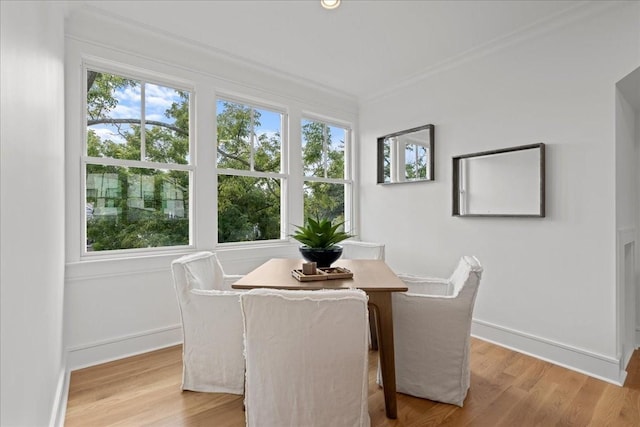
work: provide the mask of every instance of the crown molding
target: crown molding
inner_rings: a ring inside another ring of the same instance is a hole
[[[503,36],[496,38],[477,47],[465,51],[412,74],[396,82],[390,86],[360,99],[360,104],[379,101],[392,95],[397,91],[415,84],[432,76],[458,67],[496,52],[538,37],[570,24],[574,23],[616,7],[626,6],[635,2],[625,1],[589,1],[581,0],[571,7],[548,17],[537,21],[527,26]]]
[[[359,101],[355,94],[349,93],[300,76],[277,69],[218,48],[213,47],[196,40],[176,35],[168,31],[161,30],[148,24],[142,23],[92,5],[90,1],[85,1],[82,7],[75,7],[71,10],[72,14],[86,14],[92,18],[108,22],[114,25],[124,26],[133,31],[137,31],[157,39],[161,39],[173,44],[177,44],[185,49],[205,55],[211,59],[220,61],[254,71],[261,74],[288,81],[295,84],[325,93],[331,96],[342,99],[355,105]],[[241,80],[225,78],[214,73],[208,73],[202,70],[195,70],[189,67],[180,66],[191,71],[214,76],[219,79],[228,81],[241,86],[254,87]],[[106,48],[115,48],[107,42],[96,40],[89,40],[67,33],[67,37]],[[263,91],[269,92],[268,88],[255,87]]]

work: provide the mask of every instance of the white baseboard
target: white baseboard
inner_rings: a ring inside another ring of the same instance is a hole
[[[138,333],[75,347],[67,349],[67,370],[71,371],[131,356],[148,352],[182,343],[182,329],[180,324],[158,329],[145,331]]]
[[[590,376],[617,385],[622,385],[626,377],[626,373],[619,357],[612,357],[599,354],[508,328],[480,320],[474,319],[472,325],[472,336],[495,344]]]
[[[622,385],[626,377],[626,371],[620,358],[607,356],[588,351],[480,320],[474,319],[472,325],[472,336],[518,352],[618,385]],[[146,331],[139,333],[67,349],[67,370],[61,373],[56,398],[57,403],[52,415],[52,426],[57,427],[63,425],[69,381],[69,372],[83,368],[179,344],[182,342],[182,332],[180,324],[159,329]]]

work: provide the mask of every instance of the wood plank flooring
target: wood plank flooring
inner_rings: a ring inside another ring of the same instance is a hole
[[[613,426],[640,426],[640,352],[636,351],[629,365],[627,380],[624,387],[619,387],[477,339],[472,339],[471,374],[471,388],[462,408],[398,394],[398,420],[390,420],[385,417],[383,393],[375,383],[377,352],[370,352],[369,411],[373,427],[477,426],[482,427],[506,426],[511,427],[546,426]],[[139,426],[190,426],[240,427],[245,425],[242,396],[181,391],[181,347],[177,346],[72,372],[65,424],[66,427]]]

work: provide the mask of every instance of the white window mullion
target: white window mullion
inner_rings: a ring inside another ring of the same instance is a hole
[[[352,171],[352,142],[351,137],[352,139],[352,133],[351,129],[345,129],[345,146],[344,151],[345,149],[344,158],[344,175],[345,179],[350,180],[352,179],[353,172]]]
[[[242,170],[234,169],[218,169],[218,175],[224,175],[243,176],[259,178],[265,178],[284,179],[288,177],[288,174],[271,172],[251,171]]]
[[[345,201],[344,216],[345,214],[345,230],[351,233],[355,233],[356,222],[354,216],[354,175],[352,169],[353,152],[352,137],[352,130],[349,128],[345,129],[344,154],[344,161]]]
[[[141,80],[140,82],[141,88],[141,112],[140,135],[140,160],[143,161],[146,159],[146,143],[145,139],[146,129],[146,82]]]
[[[255,127],[255,123],[254,118],[255,112],[254,108],[250,108],[250,132],[249,139],[250,137],[249,146],[249,154],[250,170],[253,171],[255,170],[254,155],[255,146],[256,138]]]
[[[144,162],[136,160],[124,160],[102,157],[90,157],[86,156],[82,159],[84,164],[92,164],[108,166],[118,166],[134,168],[156,169],[169,170],[191,171],[194,170],[194,166],[189,164],[165,163],[155,162]]]
[[[281,157],[281,173],[285,178],[281,179],[281,216],[280,231],[281,231],[280,240],[286,240],[289,233],[288,229],[290,206],[290,193],[291,195],[289,177],[290,173],[289,166],[289,157],[288,153],[290,153],[288,121],[288,114],[280,114]]]
[[[351,180],[347,180],[338,178],[331,178],[317,177],[307,176],[303,178],[305,182],[318,182],[334,184],[351,184],[352,182]]]
[[[324,124],[323,127],[323,144],[322,153],[323,167],[324,175],[325,179],[327,177],[328,161],[328,141],[327,143],[328,135],[328,129],[329,129],[328,125]]]

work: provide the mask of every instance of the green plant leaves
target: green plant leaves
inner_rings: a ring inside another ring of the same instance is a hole
[[[295,226],[297,229],[295,233],[290,236],[301,243],[312,248],[330,248],[339,242],[354,236],[338,229],[345,223],[341,222],[333,225],[331,220],[324,218],[307,218],[306,226]]]

